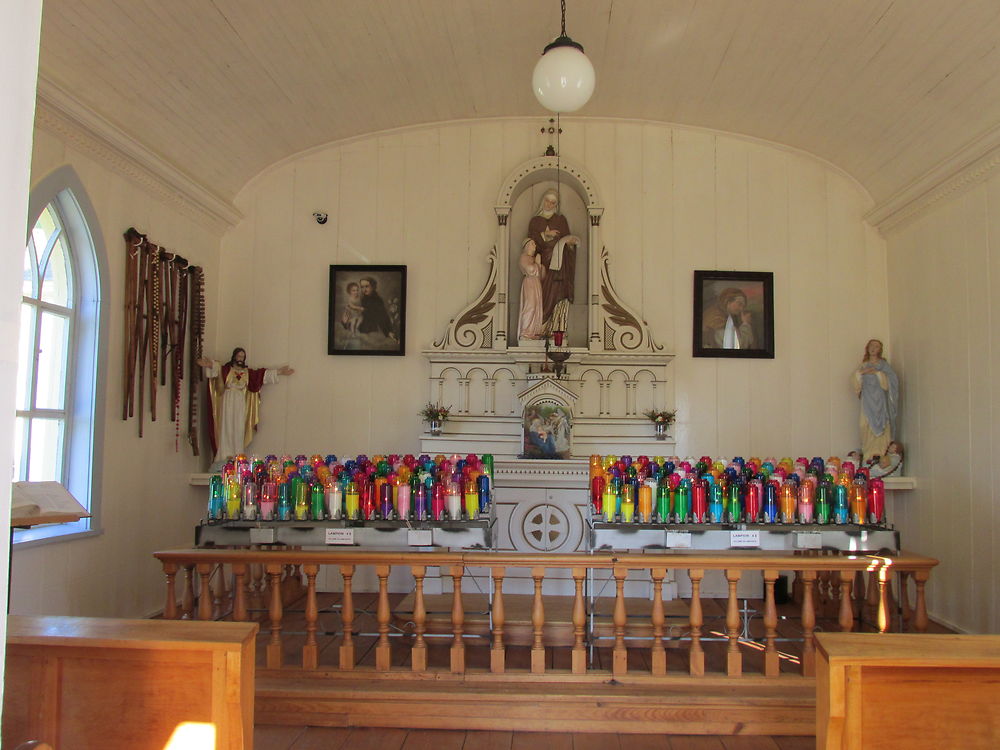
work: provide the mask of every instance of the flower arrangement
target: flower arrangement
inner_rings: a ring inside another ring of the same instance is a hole
[[[451,407],[445,407],[435,403],[428,402],[419,413],[423,420],[429,422],[435,421],[442,422],[446,421],[449,417]]]
[[[645,411],[644,414],[649,420],[657,424],[663,424],[669,427],[675,420],[676,414],[676,410],[655,410],[651,409]]]

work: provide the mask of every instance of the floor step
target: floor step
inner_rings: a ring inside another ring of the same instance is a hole
[[[759,678],[627,677],[615,680],[606,675],[576,675],[558,671],[544,675],[472,673],[462,675],[434,672],[416,674],[404,671],[378,672],[371,670],[316,672],[260,670],[256,682],[256,722],[263,724],[393,727],[481,730],[701,734],[809,735],[815,731],[815,682],[801,677]]]

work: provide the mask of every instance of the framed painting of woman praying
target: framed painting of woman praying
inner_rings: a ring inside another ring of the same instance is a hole
[[[693,334],[693,357],[750,358],[774,358],[773,272],[747,272],[695,270],[694,275]]]

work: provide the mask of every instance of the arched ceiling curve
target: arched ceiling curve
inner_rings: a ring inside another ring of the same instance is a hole
[[[302,0],[286,3],[251,0],[45,0],[39,74],[220,197],[230,201],[247,181],[270,165],[309,148],[368,133],[417,124],[471,118],[547,115],[529,91],[530,74],[541,48],[559,32],[558,0]],[[971,144],[993,145],[1000,128],[1000,4],[989,0],[568,0],[567,32],[585,47],[598,72],[597,90],[580,116],[635,118],[697,126],[761,138],[813,153],[853,175],[880,204]]]

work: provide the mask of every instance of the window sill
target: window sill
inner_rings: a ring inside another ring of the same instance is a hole
[[[83,519],[82,521],[74,523],[42,525],[26,529],[12,529],[12,542],[15,547],[21,549],[59,542],[64,542],[83,538],[99,536],[103,533],[101,529],[88,528],[83,521],[92,521],[92,519]]]

